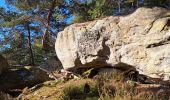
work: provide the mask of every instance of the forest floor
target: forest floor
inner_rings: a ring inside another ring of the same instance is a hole
[[[26,88],[22,90],[24,91],[22,93],[19,97],[16,98],[22,98],[22,100],[169,100],[170,98],[170,87],[169,83],[165,84],[160,84],[162,83],[156,84],[144,84],[137,82],[129,80],[124,81],[123,77],[117,74],[113,73],[104,73],[91,78],[84,78],[80,77],[76,79],[63,80],[57,81],[54,80],[45,82],[34,87],[30,89]]]
[[[170,83],[162,84],[166,82],[160,83],[155,83],[149,84],[151,83],[143,84],[143,83],[125,79],[120,73],[101,73],[92,78],[88,78],[80,76],[79,76],[75,78],[71,78],[59,80],[51,80],[39,83],[37,83],[31,86],[26,86],[21,88],[23,89],[17,89],[20,91],[19,92],[17,96],[16,95],[12,97],[9,95],[0,93],[0,100],[16,100],[14,99],[21,100],[169,100],[170,98]],[[17,92],[18,92],[18,91],[14,91],[11,93]]]

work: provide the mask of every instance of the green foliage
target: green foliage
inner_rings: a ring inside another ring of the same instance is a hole
[[[19,15],[14,16],[16,17],[11,17],[13,18],[9,21],[7,21],[5,22],[0,24],[0,27],[14,27],[18,25],[25,25],[28,21],[29,23],[30,17],[31,16],[21,14]]]
[[[49,7],[50,3],[50,0],[6,0],[7,3],[12,5],[16,7],[21,10],[26,10],[24,11],[32,10],[36,8],[37,8],[37,6],[41,8],[42,9],[43,7],[43,9],[47,7]]]
[[[0,7],[0,20],[7,21],[13,20],[11,19],[15,17],[16,17],[17,13],[16,12],[6,11],[4,8]]]
[[[150,7],[155,6],[162,6],[162,7],[166,5],[167,3],[168,5],[168,0],[145,0],[144,3],[144,5],[148,6],[152,6]]]
[[[113,10],[116,5],[111,1],[109,0],[96,0],[95,3],[94,9],[91,9],[89,12],[92,17],[92,19],[94,19],[107,16],[110,15],[114,14],[113,13]]]
[[[22,10],[31,10],[36,7],[39,2],[40,4],[39,0],[17,0],[15,4],[16,7]]]
[[[45,58],[44,60],[45,56],[45,53],[42,49],[42,48],[35,46],[33,46],[34,54],[34,59],[36,64],[39,65],[43,64],[45,62]]]
[[[78,2],[78,1],[76,2],[75,0],[74,4],[76,7],[77,8],[72,10],[72,11],[75,16],[75,18],[73,22],[83,22],[87,21],[92,20],[103,17],[110,15],[114,14],[113,13],[113,10],[116,5],[112,0],[92,0],[88,2]]]

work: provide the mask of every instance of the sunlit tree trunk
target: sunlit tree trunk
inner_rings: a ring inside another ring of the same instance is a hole
[[[136,5],[137,9],[139,6],[139,2],[140,1],[136,0]]]
[[[42,43],[42,47],[44,50],[48,50],[49,44],[48,45],[49,41],[49,33],[48,33],[50,25],[50,20],[52,16],[53,12],[54,8],[55,10],[56,2],[58,0],[54,0],[51,2],[51,6],[48,13],[47,17],[47,21],[46,28],[43,35]]]
[[[121,2],[122,1],[118,0],[118,11],[120,14],[121,10]]]

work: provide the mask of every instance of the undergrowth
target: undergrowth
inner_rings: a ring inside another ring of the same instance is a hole
[[[63,90],[62,96],[63,100],[97,100],[96,98],[100,97],[99,96],[98,91],[96,84],[96,82],[94,81],[88,81],[80,80],[79,83],[72,83],[72,82],[66,85]]]
[[[67,81],[53,82],[55,83],[49,82],[48,82],[42,87],[38,90],[32,93],[28,96],[26,97],[31,97],[25,100],[37,100],[37,98],[41,98],[39,99],[41,100],[43,96],[47,96],[46,97],[47,100],[170,100],[170,88],[152,84],[142,84],[129,80],[125,79],[123,74],[117,73],[104,73],[96,76],[92,79],[87,78],[73,79]]]
[[[158,94],[153,92],[155,91],[150,91],[149,89],[146,91],[141,91],[137,89],[138,85],[136,82],[130,81],[125,81],[123,75],[122,75],[119,73],[106,73],[98,75],[94,81],[90,82],[89,83],[81,80],[80,79],[79,83],[71,83],[68,85],[64,87],[62,95],[63,100],[168,100],[169,98],[169,94]],[[86,93],[84,92],[85,84],[88,84],[90,87],[90,89],[88,93]],[[82,79],[85,80],[87,79]]]

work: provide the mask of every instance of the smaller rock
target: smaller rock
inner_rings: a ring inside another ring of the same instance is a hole
[[[44,82],[42,81],[47,81],[52,79],[50,78],[49,75],[51,73],[46,70],[39,67],[33,67],[32,66],[31,71],[33,74],[34,78],[38,80]]]
[[[62,69],[63,68],[61,63],[57,57],[58,56],[52,56],[54,57],[47,58],[45,62],[45,64],[44,62],[41,66],[40,64],[40,67],[50,72],[58,71]]]

